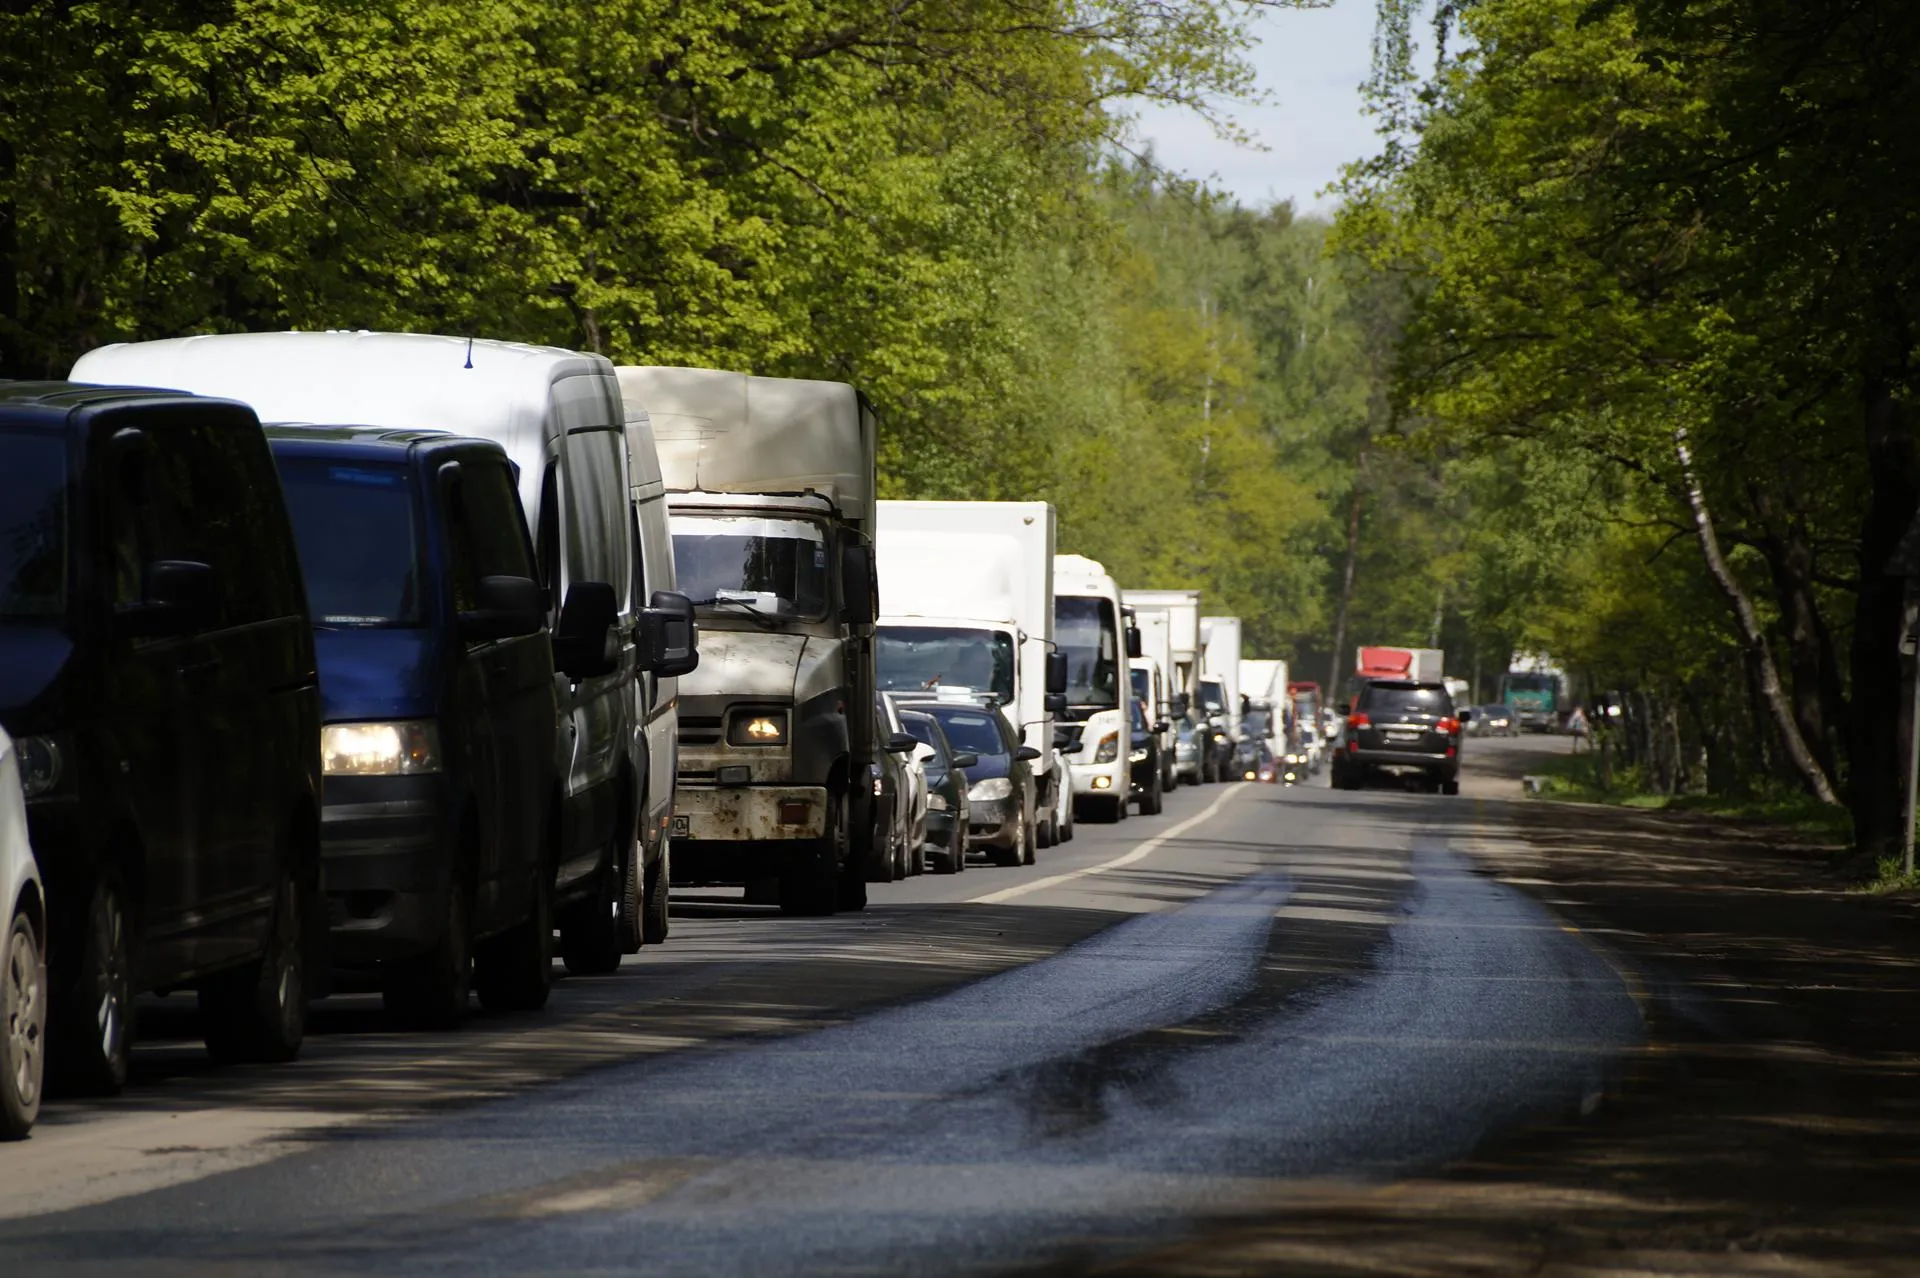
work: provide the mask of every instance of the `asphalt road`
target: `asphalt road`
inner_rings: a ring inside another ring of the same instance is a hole
[[[0,1150],[0,1273],[654,1272],[668,1274],[988,1272],[1072,1262],[1159,1242],[1284,1183],[1330,1177],[1380,1183],[1447,1162],[1515,1123],[1592,1108],[1642,1027],[1632,994],[1603,956],[1522,891],[1474,873],[1461,848],[1501,832],[1498,805],[1472,798],[1462,798],[1236,784],[1175,793],[1162,817],[1091,827],[1026,870],[985,868],[880,888],[865,915],[798,922],[718,893],[678,904],[672,941],[604,979],[561,981],[546,1015],[482,1018],[450,1037],[386,1033],[370,998],[330,1000],[301,1063],[278,1069],[213,1069],[192,1041],[192,1011],[177,998],[146,1006],[136,1085],[117,1102],[50,1107],[33,1141]],[[1512,773],[1556,741],[1473,743],[1488,770]]]

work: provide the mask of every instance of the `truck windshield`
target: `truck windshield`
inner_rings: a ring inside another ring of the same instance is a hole
[[[1068,659],[1068,686],[1066,694],[1070,705],[1103,708],[1119,706],[1118,668],[1118,627],[1112,600],[1095,596],[1057,596],[1054,602],[1056,644]]]
[[[1005,705],[1014,699],[1014,646],[1011,634],[985,629],[884,625],[876,632],[876,681],[881,691],[915,691],[939,688],[963,688],[993,693]]]
[[[1151,674],[1149,670],[1135,668],[1130,670],[1130,680],[1133,696],[1143,701],[1151,701]]]
[[[1203,680],[1200,685],[1200,701],[1202,709],[1208,713],[1219,713],[1224,709],[1225,703],[1224,685],[1218,680]]]
[[[45,622],[61,620],[65,613],[67,569],[66,518],[66,440],[61,434],[0,428],[0,620]]]
[[[829,594],[828,539],[823,525],[803,518],[720,514],[675,513],[671,526],[678,586],[699,609],[720,615],[745,611],[775,617],[816,620],[826,615]]]
[[[425,598],[413,487],[406,469],[397,465],[321,458],[276,456],[315,625],[332,628],[414,628],[425,624]]]

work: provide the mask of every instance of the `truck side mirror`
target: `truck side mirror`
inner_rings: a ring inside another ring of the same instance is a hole
[[[663,678],[678,677],[692,672],[699,664],[697,629],[692,602],[682,592],[656,591],[650,596],[650,606],[639,613],[637,634],[641,668]]]
[[[595,581],[574,582],[568,590],[553,638],[555,668],[575,683],[612,673],[619,666],[614,634],[618,621],[618,598],[612,584]]]
[[[841,615],[844,622],[854,626],[871,625],[877,618],[876,592],[877,588],[874,555],[871,543],[857,536],[849,536],[842,544],[841,573],[842,597]]]
[[[1063,695],[1068,691],[1069,681],[1069,666],[1067,654],[1054,648],[1045,654],[1045,692],[1050,695]]]
[[[1141,632],[1137,626],[1129,625],[1126,629],[1126,640],[1127,654],[1129,658],[1139,658],[1143,656],[1143,646]]]
[[[1012,756],[1015,761],[1029,762],[1041,758],[1041,751],[1031,746],[1023,745],[1016,749]]]
[[[457,626],[462,639],[475,642],[521,637],[537,634],[544,624],[547,610],[546,592],[531,578],[505,575],[490,575],[480,579],[476,589],[475,608],[458,613]]]
[[[206,623],[213,615],[217,598],[215,570],[207,563],[194,560],[162,559],[144,565],[142,601],[116,608],[116,623],[135,638],[160,638],[186,634]]]
[[[1043,709],[1050,714],[1061,714],[1068,708],[1068,697],[1063,693],[1047,693],[1043,698]]]
[[[918,739],[907,733],[891,733],[885,748],[887,752],[899,754],[912,754],[919,745]]]

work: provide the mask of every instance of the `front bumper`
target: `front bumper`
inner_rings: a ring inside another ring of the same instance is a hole
[[[970,800],[968,840],[970,846],[990,846],[1009,850],[1017,843],[1023,815],[1017,796],[995,800]]]
[[[1106,764],[1073,764],[1071,770],[1073,795],[1077,798],[1098,797],[1102,798],[1125,797],[1129,792],[1129,761],[1123,757]]]
[[[412,777],[329,777],[322,783],[321,848],[333,961],[348,968],[411,955],[438,941],[445,923],[447,894],[457,832],[450,817],[446,777],[437,775]]]
[[[823,786],[761,784],[742,786],[689,785],[683,778],[677,791],[672,829],[672,881],[677,885],[737,883],[795,872],[832,872],[834,851],[826,838],[827,789]]]

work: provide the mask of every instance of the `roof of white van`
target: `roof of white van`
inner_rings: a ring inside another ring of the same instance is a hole
[[[622,366],[616,370],[628,411],[643,410],[649,415],[666,488],[679,492],[759,493],[815,491],[832,500],[846,518],[860,521],[872,517],[875,445],[871,415],[862,412],[858,391],[845,383],[754,376],[733,371],[672,367]]]
[[[602,357],[556,348],[493,340],[422,334],[332,331],[204,335],[106,346],[83,355],[71,372],[73,380],[177,388],[244,400],[266,421],[303,420],[439,430],[502,439],[503,418],[545,414],[547,388],[558,376],[611,369]]]

